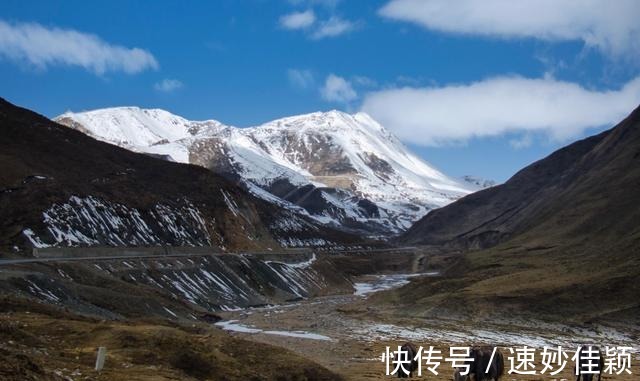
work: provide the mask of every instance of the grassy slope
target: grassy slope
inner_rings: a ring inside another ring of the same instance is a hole
[[[0,350],[0,379],[8,381],[47,380],[64,380],[69,375],[73,379],[123,381],[150,380],[279,380],[341,380],[339,376],[316,364],[284,349],[239,339],[205,325],[184,326],[164,321],[105,322],[76,316],[52,307],[17,299],[4,298],[0,302],[0,338],[3,344]],[[100,373],[93,371],[97,346],[106,346],[108,351],[104,370]]]
[[[639,325],[640,307],[640,288],[636,278],[640,271],[640,251],[637,245],[630,246],[626,242],[606,249],[590,249],[570,243],[550,249],[531,250],[520,244],[519,239],[487,250],[466,253],[455,266],[443,278],[428,278],[417,280],[402,288],[372,296],[368,303],[376,306],[378,311],[406,317],[431,318],[453,318],[477,320],[507,319],[515,317],[528,317],[576,323],[595,321],[613,321]],[[527,244],[532,242],[523,236],[522,243]]]
[[[445,207],[432,212],[419,221],[406,233],[397,240],[404,244],[455,245],[473,248],[486,248],[508,240],[522,234],[535,233],[530,237],[541,237],[553,235],[558,239],[595,237],[615,240],[640,233],[640,192],[636,191],[640,182],[640,108],[616,127],[598,135],[576,142],[521,170],[504,184],[475,193]]]
[[[424,218],[403,237],[406,242],[415,244],[436,243],[485,248],[478,251],[468,251],[460,257],[459,263],[442,278],[420,280],[400,289],[374,296],[370,302],[388,312],[408,316],[477,318],[527,316],[565,321],[586,322],[594,320],[609,320],[638,324],[640,307],[640,287],[637,281],[640,270],[640,110],[636,110],[614,129],[567,147],[521,171],[505,184],[467,197]]]

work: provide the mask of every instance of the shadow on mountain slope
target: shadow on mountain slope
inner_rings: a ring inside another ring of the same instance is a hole
[[[282,245],[348,244],[361,241],[358,237],[318,226],[309,220],[255,198],[231,182],[202,167],[174,163],[131,152],[113,145],[97,141],[79,132],[62,126],[28,110],[19,108],[0,98],[0,216],[0,249],[24,248],[32,245],[77,246],[211,246],[229,249],[253,249],[278,248]]]
[[[418,280],[400,289],[374,296],[371,302],[399,314],[423,317],[449,316],[475,319],[522,315],[585,323],[594,320],[608,320],[637,324],[640,310],[640,287],[637,280],[640,273],[640,108],[636,110],[617,126],[605,132],[574,143],[523,169],[504,184],[475,193],[425,216],[397,241],[403,244],[446,246],[465,250],[458,263],[443,278]]]

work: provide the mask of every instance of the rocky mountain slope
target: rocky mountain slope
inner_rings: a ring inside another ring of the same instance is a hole
[[[639,324],[640,308],[638,278],[640,273],[640,125],[640,107],[614,128],[572,144],[521,170],[504,184],[474,193],[429,214],[397,240],[403,244],[450,246],[456,249],[482,249],[466,252],[443,279],[417,282],[379,300],[385,306],[390,300],[401,301],[393,307],[394,313],[408,314],[471,317],[475,319],[501,314],[513,317],[528,314],[539,319],[546,317],[583,323],[603,320]]]
[[[403,231],[430,210],[443,206],[479,188],[474,184],[449,178],[414,155],[396,138],[366,114],[360,113],[352,115],[336,111],[303,115],[280,119],[252,128],[233,128],[213,120],[197,122],[187,120],[162,110],[122,107],[75,113],[68,112],[56,118],[58,122],[83,132],[98,139],[136,151],[155,155],[179,162],[196,164],[210,169],[240,183],[253,194],[302,215],[309,216],[322,223],[372,235],[391,234]]]
[[[305,246],[346,245],[360,239],[320,226],[312,219],[278,208],[252,196],[228,180],[200,167],[169,162],[133,152],[99,141],[0,99],[0,216],[0,246],[7,248],[61,246],[137,246],[160,245],[187,246],[212,246],[224,249],[263,249],[284,246]]]

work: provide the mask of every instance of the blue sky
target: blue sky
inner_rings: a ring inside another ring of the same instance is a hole
[[[337,0],[227,0],[194,2],[80,1],[4,1],[0,16],[0,96],[53,118],[67,110],[78,111],[121,105],[163,108],[190,119],[216,119],[235,126],[250,126],[284,116],[334,108],[352,112],[366,110],[424,158],[453,177],[468,174],[504,181],[524,166],[570,142],[613,125],[640,102],[640,31],[636,21],[640,2],[587,0],[577,7],[573,1],[523,1],[516,8],[501,0],[445,2],[438,0],[341,1]]]

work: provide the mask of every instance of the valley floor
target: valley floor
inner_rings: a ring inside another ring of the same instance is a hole
[[[508,348],[532,347],[541,350],[543,346],[561,346],[569,352],[569,359],[579,344],[594,343],[602,347],[606,345],[631,346],[635,351],[639,350],[637,340],[631,334],[603,328],[596,331],[554,323],[510,320],[506,317],[503,322],[490,326],[446,319],[427,321],[417,319],[389,321],[376,314],[373,307],[360,308],[367,295],[358,295],[358,291],[352,295],[329,296],[278,306],[226,312],[221,315],[226,320],[217,324],[235,336],[288,349],[324,366],[350,380],[364,380],[394,378],[385,374],[385,365],[380,358],[388,345],[392,350],[409,340],[418,346],[428,347],[432,345],[448,355],[450,346],[467,346],[483,344],[501,346],[504,354],[508,356]],[[505,375],[511,379],[525,380],[534,379],[573,379],[573,363],[569,363],[565,371],[554,377],[522,375]],[[360,287],[374,291],[382,284],[389,286],[389,276],[369,276],[360,278]],[[640,374],[640,355],[636,351],[633,355],[633,375],[604,376],[603,379],[630,380]],[[453,377],[450,364],[442,362],[439,376],[423,373],[423,378],[449,380]],[[397,275],[396,280],[411,278]],[[421,276],[438,276],[431,272]],[[536,361],[538,370],[542,369],[540,362]]]
[[[343,287],[333,287],[315,297],[268,306],[238,309],[216,313],[223,319],[215,323],[216,315],[210,315],[211,322],[168,319],[159,315],[137,315],[132,318],[92,318],[79,316],[61,307],[13,296],[0,298],[0,380],[54,380],[58,381],[103,380],[272,380],[367,380],[387,378],[381,356],[388,345],[392,350],[408,340],[422,347],[435,346],[446,358],[450,346],[499,345],[506,357],[510,348],[528,346],[540,350],[544,345],[561,346],[571,352],[580,344],[631,346],[637,352],[639,335],[637,328],[625,330],[595,326],[581,326],[514,318],[507,314],[489,324],[451,318],[444,315],[430,318],[393,314],[372,300],[411,282],[413,286],[422,282],[437,280],[456,263],[449,255],[437,256],[425,251],[414,255],[382,253],[378,255],[328,256],[313,262],[315,268],[324,270],[325,275],[339,268],[344,274],[373,273],[368,275],[353,275],[353,292]],[[506,374],[504,380],[573,379],[573,363],[569,362],[565,369],[557,376]],[[640,373],[640,354],[633,352],[633,375],[604,375],[604,380],[632,381]],[[108,350],[107,365],[101,374],[93,370],[97,346],[106,346]],[[452,373],[450,363],[442,362],[437,376],[425,373],[421,378],[451,380]],[[126,279],[134,269],[126,273],[112,272]],[[127,292],[142,292],[142,288],[126,288]],[[539,352],[535,362],[539,371],[541,367]],[[150,299],[154,294],[149,292],[143,295]]]

